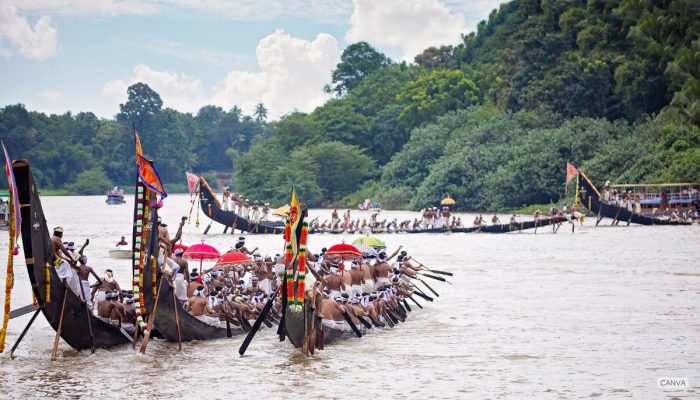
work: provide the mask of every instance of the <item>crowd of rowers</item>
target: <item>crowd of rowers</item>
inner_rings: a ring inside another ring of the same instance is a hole
[[[244,329],[250,329],[250,321],[255,320],[279,283],[285,271],[283,255],[261,256],[256,248],[250,250],[245,246],[245,237],[240,237],[232,249],[249,255],[249,261],[231,265],[218,266],[205,271],[190,269],[188,260],[184,258],[182,249],[178,248],[171,254],[168,250],[181,238],[183,220],[176,236],[172,240],[164,223],[159,224],[159,244],[162,252],[158,259],[158,265],[172,283],[176,297],[192,316],[212,326],[224,326],[229,322]],[[363,317],[369,318],[372,324],[378,327],[404,320],[406,311],[398,302],[418,290],[411,281],[420,269],[412,265],[407,254],[399,248],[391,256],[381,251],[377,256],[345,262],[325,256],[325,248],[319,254],[309,254],[307,260],[307,288],[315,288],[323,294],[318,312],[328,326],[343,325],[345,311],[357,325]],[[132,333],[136,321],[133,292],[121,289],[111,270],[107,269],[101,278],[89,264],[85,252],[89,240],[77,251],[74,242],[63,241],[64,229],[57,226],[51,239],[54,256],[54,265],[60,278],[97,318]],[[281,306],[279,298],[275,298],[268,322],[277,322]],[[95,277],[95,284],[90,283],[90,276]]]
[[[333,210],[330,218],[321,222],[317,216],[310,223],[310,231],[315,232],[329,232],[338,233],[342,232],[367,234],[372,233],[388,233],[411,232],[434,229],[444,229],[449,230],[466,227],[460,217],[454,216],[448,207],[444,206],[440,209],[433,207],[420,210],[421,217],[400,221],[396,218],[390,221],[386,219],[379,220],[380,211],[372,213],[369,219],[352,219],[350,215],[351,210],[347,209],[340,220],[337,208]],[[576,213],[577,209],[569,209],[566,205],[560,210],[554,207],[550,210],[552,217],[568,217],[572,213]],[[488,223],[481,214],[474,217],[472,227],[488,226]],[[492,225],[498,225],[503,223],[495,212],[490,220]],[[512,214],[508,222],[510,224],[516,224],[520,223],[518,215]],[[536,221],[547,217],[538,210],[532,215]]]
[[[279,284],[285,269],[283,255],[261,256],[256,248],[250,250],[245,246],[245,237],[240,237],[232,249],[249,255],[250,261],[231,265],[218,266],[206,271],[199,271],[195,268],[190,269],[181,249],[177,249],[167,261],[163,270],[168,276],[172,276],[175,294],[185,309],[198,319],[210,325],[222,327],[228,322],[247,329],[251,320],[255,320]],[[307,288],[316,287],[323,292],[320,313],[326,325],[338,327],[344,322],[343,310],[347,311],[355,324],[360,324],[358,317],[368,317],[374,325],[379,327],[405,319],[405,310],[397,304],[403,296],[410,296],[415,288],[408,278],[415,277],[418,269],[412,266],[405,252],[398,254],[399,250],[389,257],[383,251],[376,257],[350,262],[338,262],[325,258],[325,248],[318,254],[308,254],[307,267],[310,272],[306,277]],[[279,299],[275,297],[268,323],[277,323],[281,307]],[[390,259],[397,257],[396,262],[390,264]]]
[[[122,290],[114,278],[112,269],[106,269],[102,277],[98,276],[94,269],[87,264],[88,258],[84,251],[89,244],[89,239],[77,250],[75,243],[63,240],[64,232],[63,227],[55,227],[51,239],[53,254],[53,261],[57,274],[65,286],[73,292],[85,305],[89,311],[99,319],[132,333],[136,322],[133,292]],[[91,285],[89,281],[91,275],[95,277],[96,283]]]

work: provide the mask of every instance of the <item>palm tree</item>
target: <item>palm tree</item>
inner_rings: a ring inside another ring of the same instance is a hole
[[[261,123],[265,121],[267,117],[267,113],[268,111],[265,107],[263,103],[259,103],[255,106],[255,110],[253,114],[255,116],[256,122]]]

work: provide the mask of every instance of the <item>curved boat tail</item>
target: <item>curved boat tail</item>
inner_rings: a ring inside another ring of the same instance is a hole
[[[73,348],[77,350],[91,349],[91,341],[88,318],[92,326],[95,348],[108,348],[128,343],[130,339],[126,332],[97,318],[87,311],[85,305],[71,289],[66,290],[53,265],[53,252],[49,231],[30,166],[27,161],[15,161],[13,165],[22,217],[21,230],[23,246],[29,278],[36,301],[45,317],[54,330],[58,330],[62,306],[65,296],[65,307],[61,330],[61,338]]]
[[[257,223],[237,214],[232,211],[223,210],[220,202],[212,189],[204,177],[200,177],[199,191],[200,207],[206,216],[215,221],[225,226],[224,233],[231,227],[232,233],[237,229],[241,231],[256,234],[281,234],[284,230],[283,224],[264,221]]]

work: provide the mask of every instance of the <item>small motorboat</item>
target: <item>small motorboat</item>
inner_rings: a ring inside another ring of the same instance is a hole
[[[107,196],[106,203],[109,205],[123,204],[127,202],[125,201],[124,196],[124,191],[118,187],[115,186],[114,188],[108,191]]]
[[[131,249],[127,246],[118,246],[109,250],[109,254],[111,258],[122,259],[128,259],[132,257],[132,249]]]

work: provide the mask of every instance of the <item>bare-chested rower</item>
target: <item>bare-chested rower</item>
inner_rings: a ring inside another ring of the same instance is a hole
[[[199,285],[193,296],[189,298],[189,302],[185,305],[185,311],[189,312],[196,318],[210,325],[212,325],[218,322],[218,317],[209,306],[209,303],[204,293],[204,286]]]
[[[341,276],[337,274],[338,268],[334,265],[331,269],[331,273],[323,277],[326,287],[331,291],[331,296],[335,296],[340,295],[341,292],[346,290],[346,286]]]
[[[81,286],[81,290],[80,297],[86,302],[89,309],[91,310],[95,307],[92,300],[93,298],[92,293],[89,281],[89,277],[91,273],[97,280],[96,288],[102,284],[102,281],[98,275],[96,274],[91,266],[87,265],[87,256],[81,255],[79,260],[79,264],[76,268],[76,271],[80,280]]]
[[[107,269],[103,278],[98,280],[98,284],[92,290],[91,296],[94,302],[96,293],[99,291],[106,293],[115,291],[120,294],[117,296],[121,296],[121,289],[117,281],[113,277],[113,272],[111,269]],[[97,303],[100,303],[99,295]]]

